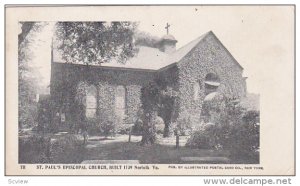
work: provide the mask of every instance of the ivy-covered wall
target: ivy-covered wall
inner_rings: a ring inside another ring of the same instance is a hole
[[[131,69],[121,69],[80,65],[61,63],[57,63],[53,62],[51,70],[51,96],[56,103],[57,107],[61,107],[63,105],[70,105],[63,111],[66,112],[66,117],[74,120],[76,111],[75,97],[77,86],[82,82],[86,82],[87,84],[94,85],[97,89],[98,94],[97,99],[97,115],[100,119],[116,115],[119,113],[115,113],[115,98],[117,86],[123,86],[125,89],[125,110],[126,118],[125,122],[130,124],[134,123],[137,118],[137,114],[141,106],[140,96],[141,94],[141,88],[154,78],[156,72],[148,70],[144,71]]]
[[[194,122],[199,123],[200,119],[202,104],[206,95],[205,92],[205,78],[207,74],[211,73],[215,74],[219,77],[220,83],[219,87],[217,88],[217,92],[221,93],[226,96],[233,98],[239,98],[246,95],[246,85],[245,78],[242,77],[243,69],[235,60],[227,50],[220,42],[212,32],[211,32],[205,36],[196,47],[191,50],[178,64],[179,74],[179,98],[180,102],[179,113],[179,120],[188,117]],[[198,99],[194,99],[194,84],[199,82],[200,89],[198,92]]]
[[[179,75],[178,66],[175,64],[173,64],[164,69],[162,69],[157,73],[156,80],[161,86],[161,87],[165,87],[167,86],[172,88],[177,91],[179,89],[178,84]]]

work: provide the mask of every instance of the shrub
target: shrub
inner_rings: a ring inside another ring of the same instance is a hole
[[[99,121],[96,119],[88,119],[86,123],[86,127],[89,135],[99,135],[101,133]],[[83,128],[82,129],[83,131]]]
[[[131,131],[133,126],[128,124],[125,124],[118,126],[117,131],[118,134],[126,134],[127,135],[128,133],[129,135],[130,129]]]
[[[81,136],[79,135],[65,134],[67,135],[57,136],[55,137],[35,135],[23,137],[19,137],[19,163],[30,163],[28,164],[35,163],[81,163],[83,154],[79,152],[83,151],[83,141]]]
[[[83,140],[81,135],[67,134],[65,135],[59,136],[55,139],[52,139],[51,141],[50,156],[51,154],[50,159],[51,163],[80,163],[82,160],[83,153],[79,153],[83,150],[84,147],[83,144]]]
[[[201,129],[194,131],[191,135],[186,144],[187,147],[202,149],[213,149],[217,148],[217,140],[218,130],[216,126],[214,125],[209,124],[207,125]]]
[[[227,145],[231,151],[232,157],[236,159],[245,159],[251,161],[248,163],[257,162],[259,161],[259,120],[260,116],[259,111],[248,111],[243,115],[242,119],[241,124],[233,127],[230,134],[230,143],[231,145],[228,144]]]
[[[112,113],[105,114],[103,113],[97,118],[91,118],[84,122],[85,126],[80,128],[84,129],[85,127],[86,128],[88,132],[89,135],[103,135],[106,137],[110,136],[114,136],[117,132],[122,130],[122,127],[123,125],[119,118]]]
[[[116,115],[111,113],[109,114],[102,114],[102,115],[98,120],[99,125],[101,134],[103,134],[105,137],[106,138],[109,136],[113,136],[117,133],[118,127],[120,124]]]
[[[142,116],[138,116],[138,119],[136,120],[132,129],[132,134],[137,135],[142,135],[143,133],[143,123]],[[156,117],[154,122],[155,128],[156,133],[161,134],[165,133],[164,132],[165,126],[164,120],[159,116],[154,116]]]
[[[218,143],[223,148],[229,150],[233,159],[237,160],[241,159],[250,163],[259,162],[259,111],[248,111],[242,110],[244,111],[239,119],[239,120],[229,122],[228,124],[219,125],[218,133],[217,137]]]
[[[154,120],[154,124],[152,125],[156,126],[153,128],[155,128],[155,132],[158,134],[162,134],[164,133],[165,125],[165,124],[162,118],[161,117],[156,115]],[[141,119],[137,119],[132,129],[132,134],[137,135],[142,135],[143,133],[143,120]]]
[[[116,126],[114,122],[112,121],[107,120],[107,121],[102,122],[100,126],[100,130],[103,135],[107,138],[109,135],[113,136],[111,135],[115,135],[116,131],[115,128],[116,130]]]
[[[49,163],[50,161],[50,138],[45,137],[37,135],[33,135],[31,136],[25,136],[19,137],[19,163]]]
[[[259,159],[259,125],[260,117],[259,111],[246,111],[244,108],[240,107],[237,101],[225,98],[222,100],[218,100],[222,102],[215,101],[210,106],[209,104],[205,105],[205,110],[203,111],[207,113],[208,121],[214,121],[214,125],[204,127],[193,132],[191,136],[186,145],[193,148],[206,148],[213,149],[220,148],[225,149],[230,151],[231,157],[234,161],[242,160],[243,162],[252,163],[258,163]],[[211,117],[213,113],[218,113],[212,117]]]
[[[183,111],[181,115],[177,122],[176,130],[179,132],[179,135],[184,135],[182,136],[189,135],[190,135],[192,130],[192,126],[197,126],[195,125],[194,125],[191,115],[187,111]]]
[[[20,129],[23,128],[29,128],[37,126],[38,110],[37,104],[35,103],[27,103],[27,104],[20,106],[19,107],[19,125]]]
[[[132,131],[132,134],[137,135],[142,135],[143,133],[143,123],[142,119],[137,119],[135,123],[134,124]]]

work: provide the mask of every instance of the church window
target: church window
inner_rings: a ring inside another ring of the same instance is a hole
[[[91,85],[87,87],[86,94],[86,117],[89,118],[95,118],[96,114],[97,106],[97,88],[95,86]]]
[[[115,102],[116,110],[116,114],[122,118],[124,118],[125,114],[125,107],[126,95],[126,91],[124,87],[125,86],[117,86],[116,91]]]

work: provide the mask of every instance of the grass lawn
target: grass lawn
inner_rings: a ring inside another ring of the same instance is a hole
[[[259,155],[256,157],[251,157],[243,155],[236,157],[230,156],[230,152],[223,150],[190,149],[192,148],[184,147],[188,137],[180,136],[180,146],[177,150],[175,147],[175,137],[169,138],[158,137],[157,144],[150,146],[140,146],[141,136],[131,136],[131,142],[128,142],[128,135],[118,135],[112,138],[105,138],[101,136],[91,136],[87,144],[83,145],[83,139],[78,138],[78,134],[75,138],[79,140],[75,144],[63,136],[54,136],[51,137],[51,141],[62,142],[63,146],[51,145],[49,156],[47,156],[47,146],[38,139],[26,141],[22,140],[19,143],[19,163],[51,163],[74,164],[79,164],[84,161],[89,160],[137,160],[143,164],[158,164],[203,163],[209,163],[201,160],[201,163],[198,157],[215,157],[230,158],[228,163],[243,164],[255,164],[259,163]],[[189,161],[183,162],[181,158],[189,157],[198,159],[193,162]]]
[[[140,136],[132,136],[132,142],[128,142],[128,136],[122,135],[124,136],[118,136],[114,139],[109,139],[97,138],[95,137],[90,139],[88,143],[84,149],[84,152],[80,152],[85,160],[138,160],[144,164],[150,163],[157,164],[183,163],[180,158],[183,157],[196,157],[219,156],[228,157],[228,152],[222,151],[218,151],[199,149],[191,149],[184,146],[186,138],[181,140],[181,147],[178,149],[175,148],[175,138],[162,138],[158,139],[158,144],[150,146],[141,146],[139,142],[141,138]]]

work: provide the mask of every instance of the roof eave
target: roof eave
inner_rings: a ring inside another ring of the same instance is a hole
[[[75,66],[80,67],[88,67],[97,69],[97,68],[101,69],[114,70],[119,70],[134,71],[151,72],[156,72],[159,70],[153,69],[149,69],[135,68],[121,67],[105,66],[88,65],[84,64],[65,63],[57,62],[53,61],[54,64],[65,65]]]

